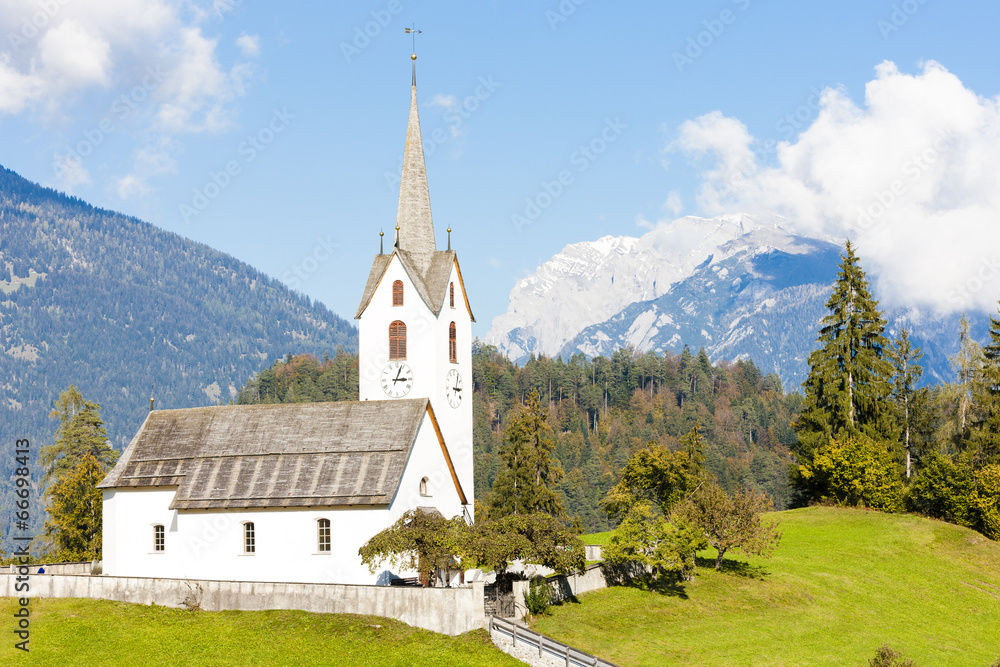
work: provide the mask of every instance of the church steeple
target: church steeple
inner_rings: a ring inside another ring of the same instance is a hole
[[[422,273],[426,273],[431,264],[436,247],[418,112],[415,70],[416,55],[413,53],[413,76],[411,90],[411,101],[397,213],[397,222],[398,230],[396,244],[398,248],[408,253],[413,263]]]

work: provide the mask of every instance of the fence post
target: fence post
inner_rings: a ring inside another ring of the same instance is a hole
[[[513,646],[516,650],[517,632],[517,623],[513,624],[513,641],[512,639]]]
[[[538,653],[540,659],[542,657],[543,643],[543,636],[539,632],[538,637]]]
[[[566,667],[570,667],[570,660],[569,655],[570,649],[568,645],[567,645],[565,649],[565,663]]]

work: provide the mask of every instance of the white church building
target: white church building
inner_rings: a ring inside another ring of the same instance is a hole
[[[389,572],[373,574],[362,564],[357,551],[367,540],[411,509],[436,510],[446,517],[463,516],[471,523],[474,500],[471,383],[471,312],[456,253],[449,248],[439,252],[435,240],[418,115],[414,64],[410,111],[394,240],[390,251],[376,254],[356,316],[359,321],[360,400],[356,402],[231,406],[152,411],[100,487],[103,491],[103,566],[106,575],[220,580],[370,584],[387,582]]]

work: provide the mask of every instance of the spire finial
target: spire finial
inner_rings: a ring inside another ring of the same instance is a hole
[[[380,255],[384,254],[383,240],[384,236],[384,231],[380,230],[379,237],[380,235]]]
[[[448,251],[451,251],[451,241],[450,236],[452,229],[450,226],[447,228],[447,232],[448,236],[447,235],[448,243]]]
[[[150,401],[150,409],[149,407],[150,412],[152,412],[154,408],[154,384],[155,383],[151,382]]]
[[[415,38],[416,34],[421,34],[422,31],[416,29],[415,24],[411,24],[411,27],[405,29],[406,34],[411,34],[412,38],[412,44],[411,59],[413,62],[412,87],[416,87],[415,62],[417,58],[415,46]]]

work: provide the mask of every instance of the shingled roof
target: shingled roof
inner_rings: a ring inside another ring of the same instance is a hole
[[[394,497],[425,414],[438,435],[448,466],[453,467],[427,398],[406,400],[205,407],[151,412],[125,452],[98,488],[178,487],[170,509],[201,509],[362,505],[388,505]],[[464,492],[453,475],[460,498],[465,502]]]
[[[355,319],[360,318],[370,302],[394,256],[400,261],[404,269],[414,284],[416,291],[427,306],[435,315],[439,314],[447,298],[452,266],[457,267],[457,257],[455,251],[434,251],[430,266],[425,274],[420,273],[419,269],[413,262],[408,251],[396,249],[392,254],[380,254],[375,257]],[[466,296],[465,302],[471,321],[475,321]],[[458,268],[459,281],[462,282],[460,268]],[[462,292],[464,295],[464,283]]]

